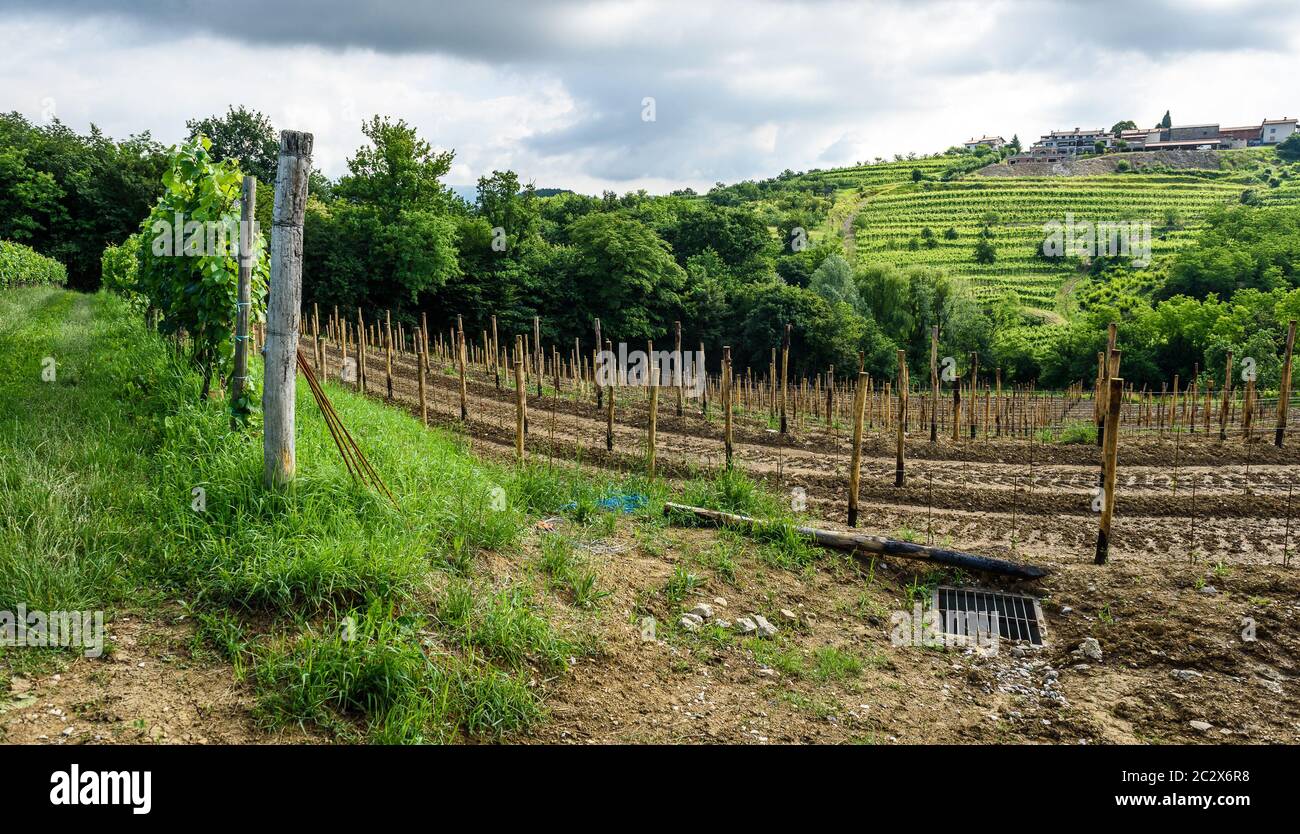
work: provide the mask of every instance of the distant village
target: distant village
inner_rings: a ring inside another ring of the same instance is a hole
[[[1023,162],[1057,162],[1081,155],[1114,152],[1192,150],[1219,150],[1278,145],[1297,131],[1297,118],[1265,119],[1258,125],[1222,128],[1219,124],[1173,125],[1120,130],[1116,133],[1106,129],[1053,131],[1044,135],[1030,147],[1007,158],[1007,162],[1013,165]],[[1001,136],[984,136],[966,141],[963,146],[970,151],[983,146],[999,150],[1008,144]]]

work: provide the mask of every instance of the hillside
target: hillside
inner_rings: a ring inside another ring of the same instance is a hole
[[[1069,314],[1061,292],[1077,272],[1076,266],[1052,263],[1039,255],[1045,224],[1072,214],[1076,221],[1145,221],[1152,225],[1152,254],[1157,260],[1195,238],[1208,211],[1240,202],[1245,191],[1255,190],[1263,204],[1300,203],[1300,177],[1269,148],[1244,151],[1124,154],[1082,160],[1050,172],[1039,165],[1008,166],[1004,163],[942,178],[961,156],[940,156],[813,172],[777,180],[754,201],[760,211],[797,204],[793,194],[818,195],[823,199],[813,242],[839,235],[846,256],[857,265],[936,266],[971,282],[979,298],[989,301],[1008,289],[1016,291],[1027,308]],[[977,264],[972,251],[985,225],[996,252],[995,263]]]

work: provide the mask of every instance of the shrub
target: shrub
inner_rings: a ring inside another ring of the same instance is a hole
[[[24,245],[7,241],[0,241],[0,289],[24,285],[40,285],[63,286],[67,283],[67,271],[63,264],[51,258],[42,255]]]
[[[138,283],[140,234],[131,236],[120,245],[109,245],[104,249],[101,259],[103,288],[122,296],[136,310],[143,311],[147,305],[147,298],[140,292]]]

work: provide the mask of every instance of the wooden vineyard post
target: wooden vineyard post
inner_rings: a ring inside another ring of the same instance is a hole
[[[384,337],[386,364],[386,395],[388,400],[392,401],[393,395],[392,357],[393,341],[393,331],[391,323],[391,311],[385,310],[385,330]]]
[[[1123,380],[1119,378],[1110,378],[1107,388],[1106,442],[1103,448],[1103,478],[1101,499],[1102,507],[1096,548],[1095,563],[1099,565],[1105,564],[1108,558],[1114,509],[1120,407],[1122,403]]]
[[[1099,352],[1097,358],[1097,373],[1094,388],[1094,419],[1097,429],[1097,446],[1104,446],[1105,393],[1104,389],[1105,381],[1105,353]]]
[[[725,465],[728,472],[732,468],[733,448],[733,405],[731,353],[731,346],[723,346],[721,393],[724,412],[724,437]]]
[[[1175,374],[1173,379],[1172,396],[1170,407],[1170,419],[1171,433],[1176,435],[1178,428],[1178,418],[1180,379],[1179,374]]]
[[[952,440],[956,443],[960,441],[961,405],[961,375],[956,375],[953,381]]]
[[[457,315],[456,347],[459,379],[460,417],[462,422],[467,421],[468,416],[467,403],[466,356],[466,349],[462,317]]]
[[[368,392],[368,383],[366,369],[366,330],[363,315],[359,307],[357,313],[357,340],[356,344],[358,356],[358,390],[364,394]]]
[[[323,347],[320,334],[318,305],[313,302],[312,329],[312,337],[315,365],[316,371],[320,378],[325,378],[326,374],[323,368]]]
[[[1002,416],[1003,412],[1001,368],[999,366],[995,373],[995,381],[996,389],[994,414],[995,430],[995,436],[1000,438],[1002,431]]]
[[[594,323],[596,350],[597,352],[601,351],[603,343],[602,339],[600,318],[596,317]],[[595,382],[596,405],[599,410],[602,406],[603,400],[602,384],[599,375],[596,375]]]
[[[491,336],[493,348],[493,364],[495,388],[500,391],[501,383],[500,363],[501,349],[498,335],[497,320],[495,315],[491,315]]]
[[[896,429],[896,470],[895,487],[903,487],[905,480],[904,465],[904,441],[909,389],[909,376],[905,351],[900,348],[897,352],[898,366],[897,374],[898,414]],[[975,410],[971,408],[972,416]]]
[[[304,212],[307,200],[313,138],[309,132],[281,131],[274,201],[265,356],[265,381],[262,401],[264,416],[264,480],[267,485],[285,484],[293,480],[296,471],[295,436],[296,361],[300,324]]]
[[[834,366],[832,363],[829,367],[826,377],[826,402],[825,411],[827,432],[832,431],[833,427],[833,415],[835,383]]]
[[[707,420],[708,414],[708,398],[709,384],[704,341],[700,340],[699,351],[695,365],[696,380],[703,380],[699,386],[701,402],[701,416]]]
[[[865,372],[859,371],[855,395],[853,417],[853,443],[851,454],[848,512],[848,526],[857,527],[859,495],[860,469],[862,448],[864,415],[867,391],[867,376]]]
[[[537,382],[537,395],[540,399],[543,393],[542,389],[544,376],[543,365],[543,355],[540,340],[540,317],[534,315],[533,320],[533,340],[532,347],[535,358],[534,363],[534,370]]]
[[[348,346],[347,323],[340,320],[339,325],[340,368],[340,383],[346,382],[345,373],[347,365],[348,354],[347,352]]]
[[[938,325],[932,325],[931,332],[930,369],[931,379],[930,420],[930,442],[933,444],[937,443],[937,412],[939,396],[939,380],[937,366],[938,341],[939,329]]]
[[[516,387],[516,420],[515,443],[517,461],[522,463],[524,459],[524,442],[526,411],[526,401],[523,343],[522,336],[516,335],[514,358],[514,371]]]
[[[977,411],[977,378],[979,358],[977,352],[972,352],[970,357],[971,365],[971,379],[968,391],[970,399],[969,410],[969,424],[970,438],[975,440],[976,436],[978,416]]]
[[[788,365],[791,335],[791,324],[787,323],[785,327],[782,345],[780,393],[780,434],[784,436],[787,432],[788,369]]]
[[[231,403],[237,404],[242,396],[248,379],[249,322],[251,299],[251,274],[254,262],[252,227],[256,194],[256,177],[246,176],[242,180],[241,214],[238,273],[237,308],[234,367],[231,383]],[[232,429],[237,425],[238,417],[232,412]],[[241,412],[246,409],[236,405],[236,411]]]
[[[656,429],[660,374],[661,366],[651,358],[654,356],[653,341],[647,341],[647,357],[650,357],[649,402],[647,448],[647,464],[648,476],[652,481],[655,476]]]
[[[1242,406],[1242,420],[1244,440],[1247,445],[1251,442],[1251,433],[1252,429],[1255,403],[1255,381],[1253,375],[1247,379]]]
[[[613,452],[614,442],[615,398],[615,393],[618,383],[618,372],[616,367],[612,374],[605,372],[609,380],[608,391],[606,399],[606,447],[608,452]],[[612,356],[612,343],[606,339],[604,348],[608,355]],[[605,362],[602,366],[608,370],[610,363]],[[596,378],[599,379],[599,373]]]
[[[1194,371],[1188,391],[1187,401],[1189,408],[1188,430],[1189,434],[1194,434],[1196,425],[1196,412],[1198,392],[1199,370],[1199,363],[1194,363]]]
[[[681,321],[674,321],[675,337],[675,348],[673,366],[674,377],[672,381],[676,388],[676,417],[682,417],[684,413],[684,395],[682,365],[682,352]]]
[[[426,352],[422,333],[418,329],[415,334],[417,353],[417,361],[416,374],[418,382],[418,390],[422,424],[428,427],[428,415],[427,411],[425,377],[424,370],[426,359]]]
[[[1279,449],[1283,446],[1289,403],[1293,356],[1297,325],[1297,321],[1293,318],[1289,323],[1281,379],[1280,378],[1277,418],[1277,423],[1275,431],[1275,444]]]

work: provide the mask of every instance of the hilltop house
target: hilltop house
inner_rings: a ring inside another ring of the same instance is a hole
[[[1099,142],[1105,150],[1115,149],[1123,151],[1217,150],[1277,145],[1297,131],[1297,118],[1266,119],[1258,126],[1221,128],[1217,123],[1125,130],[1113,135],[1105,130],[1089,131],[1076,128],[1071,131],[1054,131],[1045,135],[1029,149],[1008,159],[1009,164],[1024,162],[1057,162],[1080,154],[1096,152]]]
[[[978,139],[974,138],[967,140],[964,144],[965,149],[972,151],[981,146],[985,146],[995,150],[1001,149],[1007,143],[1001,136],[992,137],[988,136],[984,136]]]

